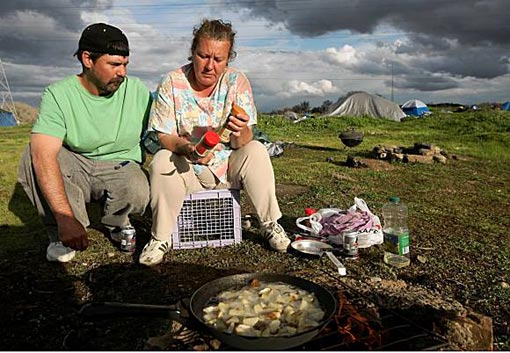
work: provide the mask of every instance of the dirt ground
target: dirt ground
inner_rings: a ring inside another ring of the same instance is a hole
[[[165,316],[117,316],[95,321],[84,320],[78,311],[85,303],[106,301],[165,305],[177,303],[184,298],[188,298],[202,285],[214,279],[236,273],[257,272],[285,273],[297,276],[305,272],[319,275],[330,263],[325,259],[305,259],[286,253],[276,253],[268,250],[258,237],[253,229],[243,230],[243,242],[234,246],[171,251],[162,264],[149,268],[136,264],[139,248],[134,256],[118,252],[96,224],[90,230],[91,249],[99,250],[97,257],[78,256],[72,262],[65,264],[48,263],[44,258],[47,241],[38,234],[26,235],[32,240],[11,260],[0,260],[0,280],[2,287],[0,294],[0,311],[2,315],[0,326],[0,350],[140,350],[150,348],[147,343],[150,338],[161,336],[168,332],[172,322]],[[363,250],[359,261],[349,264],[349,272],[354,277],[371,276],[396,277],[381,261],[381,247],[374,246]],[[277,196],[281,203],[290,202],[308,191],[308,186],[277,185]],[[401,273],[400,277],[411,283],[425,284],[433,280],[417,267],[412,266]],[[148,239],[150,221],[147,217],[132,221],[139,232],[137,244],[145,244]],[[295,229],[295,217],[282,217],[282,223],[286,229]],[[330,290],[336,288],[336,284],[332,282],[321,284]],[[243,202],[243,215],[251,211]]]

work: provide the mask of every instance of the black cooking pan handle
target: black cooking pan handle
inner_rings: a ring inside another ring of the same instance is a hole
[[[146,315],[169,318],[176,320],[183,319],[179,305],[160,305],[138,304],[115,302],[91,302],[82,306],[79,312],[80,316],[90,319],[95,318],[102,318],[123,315]]]

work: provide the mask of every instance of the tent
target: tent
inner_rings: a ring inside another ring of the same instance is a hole
[[[300,117],[295,112],[288,110],[284,112],[284,117],[290,120],[296,120]]]
[[[506,111],[510,110],[510,101],[505,102],[503,105],[502,103],[501,110]]]
[[[404,103],[401,107],[404,112],[408,115],[411,115],[421,117],[421,116],[430,114],[430,110],[426,104],[419,100],[413,99],[415,100],[409,100]]]
[[[13,113],[0,109],[0,126],[16,126],[17,124],[16,120]]]
[[[371,95],[365,92],[355,92],[340,99],[330,107],[328,112],[323,116],[351,116],[355,117],[360,116],[368,116],[376,118],[384,118],[397,121],[406,116],[406,115],[397,104],[375,95]]]

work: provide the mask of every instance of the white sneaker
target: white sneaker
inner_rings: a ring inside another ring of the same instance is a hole
[[[48,261],[57,262],[61,262],[63,263],[71,261],[75,256],[76,252],[72,249],[64,246],[61,241],[56,242],[51,242],[47,248],[46,257]]]
[[[288,247],[291,242],[282,226],[275,222],[270,223],[262,226],[261,230],[262,232],[262,237],[267,240],[270,247],[274,250],[280,252],[286,252]]]
[[[168,241],[161,241],[154,238],[151,238],[149,242],[145,245],[139,258],[139,263],[148,266],[152,266],[158,264],[163,260],[164,256],[170,249],[170,245]]]

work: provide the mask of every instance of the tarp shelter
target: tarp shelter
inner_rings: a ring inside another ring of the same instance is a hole
[[[284,112],[284,117],[290,120],[297,120],[299,118],[298,114],[292,111],[288,110]]]
[[[411,115],[421,117],[421,116],[430,114],[430,110],[426,104],[419,100],[413,99],[414,100],[409,100],[404,103],[401,107],[404,112],[408,115]]]
[[[501,110],[506,111],[510,110],[510,101],[505,102],[503,105],[502,103]]]
[[[17,126],[17,123],[13,113],[0,109],[0,126]]]
[[[398,104],[392,102],[381,97],[369,94],[365,92],[356,92],[339,99],[336,103],[332,104],[328,112],[323,116],[354,116],[352,117],[367,116],[377,118],[384,118],[397,121],[406,116]]]

